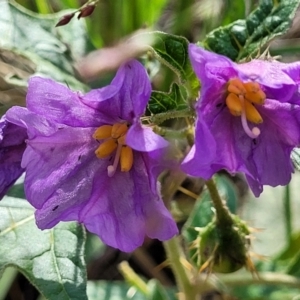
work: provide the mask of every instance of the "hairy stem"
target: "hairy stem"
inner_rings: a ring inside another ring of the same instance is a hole
[[[153,129],[154,132],[164,137],[176,139],[182,139],[186,138],[190,133],[191,135],[191,128],[186,128],[179,130],[167,128],[156,126],[154,126]]]
[[[186,270],[183,266],[182,262],[185,258],[180,244],[177,237],[175,237],[163,243],[166,251],[167,257],[175,277],[180,293],[182,293],[184,297],[183,300],[196,300],[196,292],[195,288],[191,282],[191,281]]]
[[[180,118],[193,117],[194,115],[193,111],[190,109],[182,109],[184,110],[174,111],[170,111],[163,113],[161,113],[151,116],[150,121],[155,124],[160,124],[169,119]]]
[[[213,179],[209,179],[211,180],[206,181],[206,185],[209,191],[211,198],[212,201],[216,210],[217,222],[221,225],[228,225],[233,223],[232,218],[228,209],[226,205],[220,196],[215,183]]]

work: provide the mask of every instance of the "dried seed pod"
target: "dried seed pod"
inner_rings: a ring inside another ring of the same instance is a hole
[[[72,14],[67,14],[62,17],[55,26],[56,27],[63,26],[69,23],[74,16],[74,13],[70,13]]]
[[[95,4],[90,4],[80,9],[80,12],[78,16],[78,19],[86,17],[91,15],[93,12],[96,6]]]

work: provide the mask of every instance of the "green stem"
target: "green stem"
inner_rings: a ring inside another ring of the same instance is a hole
[[[190,128],[186,128],[179,130],[172,129],[163,127],[155,126],[154,125],[153,130],[154,132],[164,137],[169,138],[178,139],[182,139],[187,138],[188,135],[191,134],[191,130]]]
[[[247,274],[234,274],[218,275],[218,277],[225,285],[232,286],[238,286],[254,284],[269,285],[280,285],[280,284],[291,287],[300,287],[300,279],[289,275],[279,273],[267,272],[263,272],[258,274],[258,276],[253,276],[253,274],[245,273]]]
[[[211,180],[206,181],[206,185],[209,191],[211,198],[212,201],[216,210],[217,222],[221,225],[228,225],[233,223],[231,215],[226,205],[220,196],[215,183],[213,179],[209,179]]]
[[[138,274],[136,274],[134,270],[130,267],[127,261],[124,261],[120,263],[118,267],[120,272],[128,283],[133,286],[142,293],[146,296],[150,295],[149,294],[149,290],[147,285],[146,282],[143,281]]]
[[[183,299],[188,300],[192,300],[196,299],[196,295],[197,293],[194,286],[192,284],[188,275],[185,268],[183,267],[182,262],[185,258],[180,244],[177,237],[175,237],[163,243],[166,251],[167,257],[173,272],[176,279],[179,291],[184,295]]]
[[[291,240],[292,230],[292,219],[290,197],[290,188],[288,184],[285,188],[284,201],[284,212],[285,220],[286,232],[287,240],[288,244]]]
[[[46,1],[40,1],[36,0],[35,2],[39,13],[43,14],[47,14],[51,13],[51,9],[48,2]]]
[[[150,121],[155,124],[160,124],[169,119],[179,118],[183,118],[195,116],[192,110],[190,109],[182,109],[184,110],[174,111],[170,111],[163,113],[161,113],[151,116]]]
[[[12,284],[16,277],[18,273],[18,271],[16,268],[12,267],[9,267],[5,269],[0,281],[0,300],[7,299],[6,297],[8,296],[7,294],[10,289]]]

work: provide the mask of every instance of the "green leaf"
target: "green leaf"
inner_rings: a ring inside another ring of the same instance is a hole
[[[287,266],[286,272],[287,274],[295,276],[300,277],[300,251],[298,251],[298,252],[289,262]]]
[[[25,105],[25,97],[27,89],[26,87],[26,83],[28,79],[36,70],[36,64],[26,57],[14,51],[0,48],[0,103],[7,106],[16,105]]]
[[[19,5],[14,1],[0,1],[0,25],[1,47],[6,50],[29,59],[36,67],[35,74],[46,76],[67,84],[74,89],[85,90],[86,86],[75,78],[76,74],[74,68],[74,63],[87,53],[88,49],[91,48],[86,32],[84,21],[72,20],[68,27],[54,27],[60,17],[68,12],[64,11],[59,13],[45,16],[30,12]],[[24,78],[23,85],[26,86],[27,78]]]
[[[193,81],[195,78],[195,76],[190,63],[188,53],[188,47],[189,43],[187,39],[183,37],[169,34],[161,32],[152,32],[145,34],[141,35],[140,34],[141,38],[145,38],[146,42],[151,41],[151,47],[154,52],[155,57],[162,63],[168,67],[175,72],[179,79],[180,83],[184,84],[187,81]]]
[[[299,300],[299,289],[295,288],[287,287],[279,285],[267,285],[247,284],[249,285],[244,285],[231,288],[231,294],[235,299],[252,300]]]
[[[276,269],[277,270],[282,271],[288,274],[300,277],[300,232],[297,232],[291,236],[289,243],[285,249],[274,258],[274,262]]]
[[[149,281],[147,285],[149,290],[149,294],[147,298],[149,300],[169,300],[171,299],[168,295],[168,294],[164,288],[157,280],[153,279]],[[175,297],[172,299],[176,299]]]
[[[152,91],[151,97],[149,102],[148,103],[148,110],[153,114],[161,113],[166,112],[172,110],[180,110],[188,108],[188,106],[182,93],[179,86],[175,83],[173,83],[169,92],[167,93],[159,91]]]
[[[118,282],[96,281],[88,281],[87,288],[87,294],[89,300],[126,300],[146,300],[145,296],[144,296],[139,292],[133,290],[129,291],[130,288],[128,284],[124,282]]]
[[[294,257],[299,253],[300,245],[300,232],[296,232],[298,233],[293,234],[289,243],[285,249],[278,255],[277,254],[276,260],[281,261],[285,261]]]
[[[104,253],[106,245],[102,242],[98,236],[89,232],[87,232],[86,242],[85,253],[86,262],[89,263],[94,260],[98,258]]]
[[[41,293],[46,299],[61,300],[82,300],[87,299],[86,292],[86,275],[84,257],[85,230],[80,226],[73,222],[62,223],[50,230],[46,230],[42,231],[36,227],[34,216],[34,210],[26,200],[9,197],[4,197],[0,203],[0,270],[4,270],[8,266],[14,266],[20,270],[28,279]]]
[[[274,38],[283,34],[289,29],[291,22],[300,3],[300,0],[262,0],[256,10],[255,10],[244,20],[238,20],[227,26],[218,28],[207,35],[203,42],[204,47],[217,53],[225,55],[235,61],[239,61],[242,59],[259,53],[260,49]]]
[[[6,194],[8,196],[16,198],[20,198],[24,199],[26,198],[24,189],[24,185],[23,182],[17,182],[10,188]]]
[[[176,83],[172,83],[170,90],[167,94],[166,92],[153,91],[150,102],[148,106],[149,111],[154,114],[161,113],[171,110],[181,110],[188,107],[187,101],[189,97],[195,99],[198,95],[200,84],[192,68],[188,54],[188,49],[189,41],[183,37],[159,32],[152,32],[139,35],[140,39],[140,42],[144,42],[147,46],[151,45],[150,48],[153,52],[156,59],[166,66],[178,76],[179,84],[184,86],[184,88],[180,88]]]

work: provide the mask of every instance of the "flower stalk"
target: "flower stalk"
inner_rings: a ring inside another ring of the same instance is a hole
[[[119,264],[118,268],[121,273],[127,282],[132,286],[133,286],[143,294],[146,296],[150,295],[149,294],[149,290],[146,282],[142,280],[142,278],[137,274],[134,271],[129,265],[127,261],[124,261]]]
[[[185,258],[181,247],[179,242],[178,237],[173,237],[172,239],[163,242],[165,250],[166,250],[167,258],[176,279],[177,287],[178,285],[179,292],[183,294],[183,300],[192,300],[196,299],[197,292],[191,281],[189,275],[181,262],[186,259]]]
[[[216,215],[217,221],[219,225],[231,225],[233,222],[230,212],[223,200],[221,198],[218,191],[215,183],[213,179],[209,179],[211,180],[206,181],[206,185],[209,191],[211,198],[211,199],[216,210]]]
[[[285,188],[284,199],[284,212],[286,232],[287,243],[289,243],[291,242],[292,228],[292,221],[291,204],[290,191],[290,187],[288,184]]]
[[[230,273],[236,271],[245,266],[248,269],[253,272],[255,271],[248,251],[250,244],[250,231],[247,225],[235,215],[231,214],[225,203],[222,200],[213,179],[211,179],[206,182],[215,210],[215,217],[200,233],[200,240],[199,251],[201,271],[208,270],[209,272],[214,271],[220,273]]]

